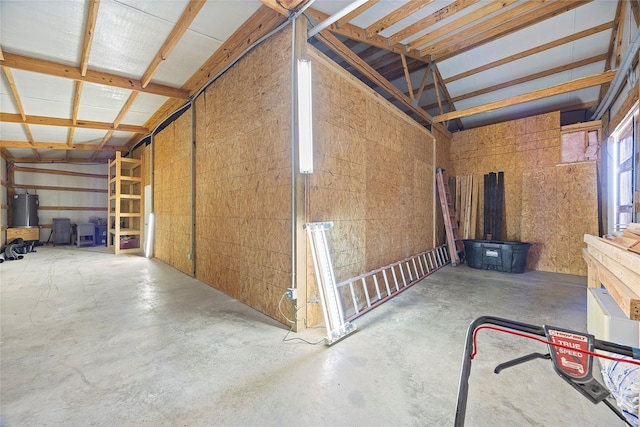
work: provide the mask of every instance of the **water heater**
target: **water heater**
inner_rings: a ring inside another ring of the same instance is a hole
[[[13,201],[13,210],[12,227],[36,227],[39,225],[38,212],[38,208],[39,204],[38,195],[24,194],[15,194]]]

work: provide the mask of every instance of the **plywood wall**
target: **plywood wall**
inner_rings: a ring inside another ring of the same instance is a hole
[[[291,68],[290,27],[263,43],[249,53],[208,88],[196,101],[196,249],[196,277],[206,283],[274,318],[284,321],[278,310],[278,301],[287,288],[291,286],[291,130],[290,126],[291,108]]]
[[[189,255],[191,251],[191,114],[190,109],[154,137],[154,175],[153,198],[155,220],[154,256],[167,264],[171,265],[189,275],[193,275],[193,261]]]
[[[561,164],[560,112],[555,112],[478,128],[453,134],[451,146],[451,163],[455,174],[473,174],[479,177],[489,172],[505,171],[505,199],[503,233],[505,240],[532,242],[527,264],[527,269],[586,275],[586,267],[582,258],[583,237],[585,233],[594,234],[598,233],[596,170],[595,163]],[[477,233],[483,236],[483,199],[480,198],[479,216]]]
[[[315,50],[309,49],[314,71],[314,173],[308,178],[307,217],[309,222],[332,221],[334,226],[328,233],[337,282],[344,280],[434,247],[434,138],[429,132],[356,79]],[[309,259],[308,269],[309,283],[313,283],[313,267]],[[308,295],[313,294],[313,285],[309,286]]]

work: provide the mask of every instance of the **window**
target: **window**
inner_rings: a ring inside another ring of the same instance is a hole
[[[636,210],[634,206],[634,195],[637,190],[638,183],[637,170],[637,156],[638,110],[637,106],[633,111],[618,127],[613,133],[609,150],[609,157],[611,168],[609,194],[610,207],[609,212],[609,233],[624,229],[629,223],[638,221]]]

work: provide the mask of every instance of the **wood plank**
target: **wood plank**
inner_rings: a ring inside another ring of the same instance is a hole
[[[427,29],[441,21],[446,19],[453,15],[478,2],[480,0],[457,0],[452,3],[447,5],[428,16],[391,35],[389,39],[392,44],[400,42],[423,30]],[[495,1],[484,7],[468,14],[464,19],[469,23],[479,19],[487,14],[492,13],[504,6],[504,3],[511,3],[517,0],[506,0],[504,1]],[[407,44],[408,49],[414,49],[423,45],[431,40],[429,33]],[[462,26],[467,25],[456,20],[446,26],[451,33]],[[428,40],[423,42],[413,43],[421,39]]]
[[[433,60],[442,61],[468,51],[472,49],[536,24],[583,5],[594,0],[569,0],[558,2],[552,2],[536,9],[529,7],[537,2],[529,1],[502,14],[507,15],[520,9],[522,14],[506,21],[497,17],[490,19],[477,26],[479,27],[492,20],[492,26],[473,36],[461,38],[457,35],[420,50],[421,55],[431,55]],[[476,32],[471,29],[462,33],[466,35]],[[529,9],[531,13],[524,13]]]
[[[616,276],[605,266],[601,263],[585,248],[583,251],[583,257],[587,263],[595,281],[595,286],[589,287],[599,287],[603,284],[616,303],[620,307],[627,317],[633,320],[640,320],[640,296]]]
[[[398,22],[433,2],[435,0],[412,0],[370,25],[365,30],[367,35],[374,35],[393,25]]]
[[[14,228],[10,227],[6,229],[6,242],[10,242],[15,239],[21,238],[24,240],[39,240],[40,236],[40,227],[24,228],[20,228],[16,227]]]
[[[438,79],[433,81],[437,81],[449,105],[450,111],[454,111],[456,110],[453,98],[451,96],[446,85],[445,85],[441,74],[437,65],[437,64],[433,63],[433,68],[435,71],[435,78]],[[460,130],[464,129],[464,126],[461,120],[459,119],[455,119]]]
[[[41,205],[37,208],[40,210],[53,210],[76,211],[107,211],[108,207],[90,207],[68,206],[45,206]]]
[[[358,16],[379,2],[379,0],[370,0],[365,3],[352,11],[348,14],[343,17],[335,23],[336,27],[340,27],[342,25],[348,24],[351,20]]]
[[[476,239],[477,217],[478,209],[479,187],[479,179],[476,175],[472,177],[473,182],[472,197],[471,222],[471,226],[470,239]]]
[[[445,84],[468,77],[493,68],[504,65],[517,60],[554,48],[589,36],[604,31],[610,30],[614,21],[611,21],[606,23],[593,27],[545,44],[526,50],[510,56],[464,72],[444,79]]]
[[[103,193],[107,193],[107,189],[100,189],[77,187],[51,186],[37,185],[19,184],[15,184],[10,187],[15,188],[23,189],[46,190],[61,191],[84,192]]]
[[[330,26],[329,30],[334,33],[381,49],[399,54],[404,52],[406,56],[415,59],[426,62],[424,58],[415,50],[407,50],[405,46],[399,43],[394,44],[390,44],[388,38],[377,35],[367,37],[364,29],[350,24],[346,24],[339,27],[339,28],[334,25]],[[329,15],[312,8],[310,8],[305,12],[318,22],[326,19]]]
[[[545,77],[598,62],[606,60],[606,54],[602,54],[578,61],[535,73],[516,79],[508,81],[492,86],[460,95],[453,98],[452,101],[455,102],[474,97],[495,91]]]
[[[40,168],[35,168],[20,166],[14,166],[12,170],[15,172],[21,172],[38,173],[58,175],[75,176],[90,178],[101,178],[105,179],[109,176],[106,174],[94,174],[77,172],[57,170],[48,169]]]
[[[125,146],[109,146],[99,147],[94,144],[73,144],[69,145],[63,142],[58,143],[44,142],[35,142],[6,140],[0,140],[0,147],[7,148],[31,148],[53,150],[70,150],[93,151],[113,152],[118,151],[129,151]]]
[[[185,9],[160,49],[155,56],[141,78],[141,85],[145,89],[164,60],[166,60],[172,51],[183,36],[204,5],[205,0],[190,0]]]
[[[590,254],[608,268],[612,270],[616,276],[627,283],[635,285],[634,292],[640,293],[640,256],[631,252],[623,250],[607,243],[604,239],[587,234],[585,234],[584,239],[588,246]]]
[[[22,120],[24,123],[26,120],[26,116],[15,82],[13,75],[10,68],[3,66],[2,69],[4,72],[12,94]]]
[[[414,94],[411,82],[411,78],[407,64],[406,57],[403,52],[401,55],[401,59],[405,76],[405,78],[407,85],[409,94],[412,101],[415,101]]]
[[[617,43],[615,57],[615,68],[619,68],[621,62],[622,44],[624,32],[626,11],[626,7],[622,6],[620,12],[619,25],[617,31]]]
[[[136,133],[145,133],[149,132],[149,129],[143,126],[123,124],[118,125],[117,127],[110,123],[99,122],[84,120],[77,120],[75,124],[74,124],[72,119],[57,118],[53,117],[33,116],[27,115],[24,122],[19,114],[6,113],[0,112],[0,122],[19,123],[24,123],[35,125],[59,126],[64,127],[71,127],[87,129],[108,130],[113,130]]]
[[[183,89],[177,88],[151,83],[144,89],[140,82],[130,78],[102,72],[87,70],[86,75],[82,76],[80,68],[78,68],[45,60],[4,52],[4,59],[1,65],[11,68],[75,80],[80,81],[138,91],[167,97],[180,99],[184,100],[189,98],[189,93]]]
[[[441,122],[455,118],[467,117],[479,113],[497,110],[506,107],[526,102],[544,98],[602,84],[611,81],[615,76],[615,71],[611,70],[606,72],[577,79],[564,83],[501,100],[496,101],[474,107],[468,109],[451,112],[434,117],[434,122]]]
[[[634,20],[636,27],[640,26],[640,1],[638,0],[629,0],[630,5],[632,13],[634,17]]]
[[[80,73],[82,77],[86,76],[91,47],[95,29],[98,13],[100,0],[89,0],[89,10],[83,40],[83,44],[80,63]]]
[[[414,107],[410,99],[403,94],[400,90],[367,64],[362,62],[359,57],[345,46],[340,40],[327,30],[324,30],[315,36],[328,47],[355,68],[405,106],[420,117],[431,123],[431,116],[423,110],[418,107]]]

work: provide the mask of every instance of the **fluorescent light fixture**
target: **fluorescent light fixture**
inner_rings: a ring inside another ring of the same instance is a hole
[[[149,220],[145,248],[145,257],[149,258],[152,257],[153,253],[154,227],[154,220],[155,216],[154,213],[149,213]]]
[[[298,137],[299,167],[300,173],[313,173],[313,144],[312,99],[312,82],[311,63],[307,60],[297,60],[297,79],[298,85],[297,89],[298,95]]]
[[[343,308],[340,293],[337,287],[325,231],[333,226],[333,222],[317,222],[304,224],[304,228],[307,230],[309,243],[311,250],[315,269],[316,277],[327,333],[325,340],[327,345],[331,345],[344,338],[350,334],[356,332],[356,325],[350,322],[345,321]]]

